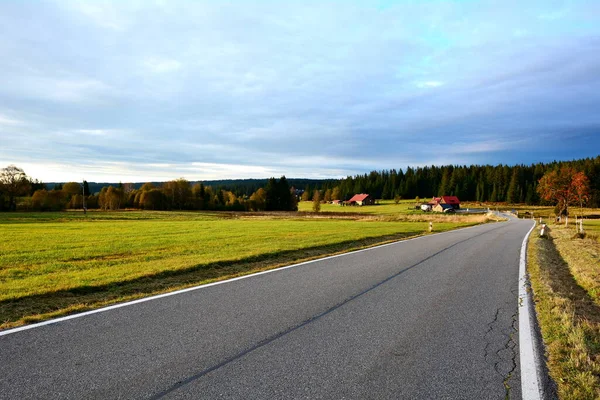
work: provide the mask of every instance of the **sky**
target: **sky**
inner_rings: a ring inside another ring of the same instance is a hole
[[[279,177],[304,178],[337,178],[373,170],[447,164],[526,164],[598,156],[600,147],[600,1],[251,1],[16,1],[0,1],[0,168],[14,163],[32,177],[48,182],[65,181],[131,182],[163,181],[182,177],[191,180]]]

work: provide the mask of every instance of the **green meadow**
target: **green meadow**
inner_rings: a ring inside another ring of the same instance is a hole
[[[402,200],[397,204],[392,200],[378,200],[376,205],[368,206],[343,206],[331,204],[321,204],[321,212],[350,213],[356,213],[374,215],[412,215],[416,214],[420,215],[424,213],[420,210],[415,209],[415,205],[417,204],[414,199],[409,200]],[[312,211],[313,203],[312,201],[303,201],[298,203],[298,211],[304,212],[308,212]]]
[[[370,218],[361,219],[313,218],[296,214],[254,214],[128,211],[124,212],[90,212],[86,217],[80,212],[34,213],[0,213],[0,321],[3,328],[101,306],[115,302],[245,274],[316,257],[426,233],[428,221],[400,221]],[[445,222],[436,222],[434,230],[438,232],[482,222],[471,220],[459,221],[454,218]]]

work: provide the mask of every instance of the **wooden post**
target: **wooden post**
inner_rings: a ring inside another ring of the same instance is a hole
[[[544,237],[545,235],[545,231],[546,225],[544,224],[542,224],[542,227],[540,233],[540,237]]]

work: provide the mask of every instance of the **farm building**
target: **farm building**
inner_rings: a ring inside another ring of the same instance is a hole
[[[460,200],[455,196],[442,196],[441,199],[440,204],[446,204],[450,205],[455,209],[460,209]]]
[[[446,204],[450,205],[455,209],[460,209],[460,200],[455,196],[443,196],[439,197],[435,197],[428,203],[427,204],[432,206],[432,208],[433,208],[439,204]]]
[[[441,197],[433,197],[431,201],[428,203],[426,203],[432,206],[432,207],[440,203],[441,201]]]
[[[347,203],[351,205],[357,205],[361,206],[366,205],[373,205],[374,201],[372,197],[368,194],[355,194]]]
[[[433,207],[433,211],[438,212],[448,213],[451,212],[455,212],[455,210],[453,206],[449,204],[444,204],[440,203]]]

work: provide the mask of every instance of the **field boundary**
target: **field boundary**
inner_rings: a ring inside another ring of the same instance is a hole
[[[134,300],[127,301],[95,309],[31,324],[10,328],[0,331],[0,337],[11,334],[44,326],[58,323],[94,314],[108,311],[128,306],[172,296],[227,283],[275,272],[306,265],[321,261],[359,253],[406,242],[468,229],[471,229],[486,224],[479,224],[471,226],[455,229],[443,232],[428,234],[423,234],[418,236],[396,240],[386,243],[373,245],[366,248],[344,252],[337,254],[324,256],[294,264],[277,267],[264,271],[256,272],[236,277],[199,285],[164,293],[149,296]]]

